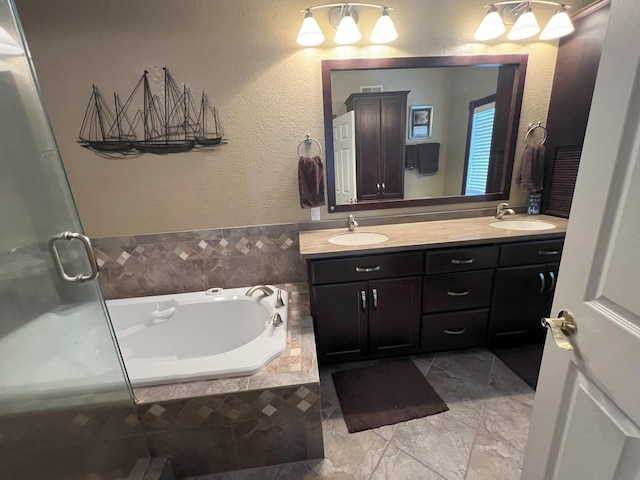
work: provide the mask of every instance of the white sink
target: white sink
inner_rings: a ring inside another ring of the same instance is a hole
[[[490,226],[501,229],[518,230],[530,231],[551,229],[555,228],[555,225],[542,221],[530,220],[503,220],[490,223]]]
[[[349,232],[335,235],[329,238],[329,242],[338,245],[367,245],[380,243],[389,239],[387,235],[371,232]]]

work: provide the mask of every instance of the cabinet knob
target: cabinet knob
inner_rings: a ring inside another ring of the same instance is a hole
[[[542,318],[541,321],[542,326],[546,328],[550,328],[554,340],[558,347],[568,350],[572,350],[574,349],[568,338],[569,337],[577,332],[577,325],[571,312],[562,310],[564,311],[560,311],[557,318]]]

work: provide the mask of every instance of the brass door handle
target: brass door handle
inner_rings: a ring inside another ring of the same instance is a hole
[[[541,322],[543,327],[550,328],[554,340],[559,347],[563,349],[570,350],[574,349],[569,341],[568,337],[577,332],[577,326],[573,316],[569,311],[559,311],[558,318],[542,318]]]

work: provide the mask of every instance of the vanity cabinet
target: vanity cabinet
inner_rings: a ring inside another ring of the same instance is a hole
[[[423,252],[411,252],[399,254],[363,256],[351,258],[313,261],[309,266],[309,274],[311,285],[311,301],[319,356],[322,363],[346,361],[378,356],[411,353],[419,349],[420,304],[421,300]]]
[[[348,111],[355,111],[356,170],[358,200],[402,199],[404,190],[404,154],[405,148],[407,96],[410,91],[398,91],[394,92],[366,93],[355,93],[350,95],[345,102]]]
[[[544,336],[544,329],[540,323],[540,318],[549,316],[558,275],[559,264],[564,240],[552,240],[550,241],[538,241],[500,246],[499,266],[495,274],[494,291],[491,307],[489,342],[492,346],[539,340]]]

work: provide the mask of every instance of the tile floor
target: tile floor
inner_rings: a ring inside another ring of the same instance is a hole
[[[321,387],[323,398],[323,428],[326,457],[322,460],[196,477],[200,480],[314,480],[322,479],[341,480],[361,479],[366,480],[519,480],[535,392],[489,351],[482,348],[463,351],[421,355],[412,357],[417,366],[450,408],[449,412],[352,434],[348,433],[336,395],[331,374],[342,369],[371,365],[374,361],[338,365],[321,368]]]

